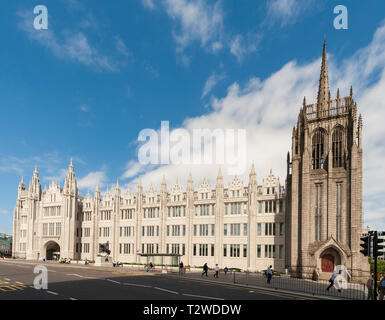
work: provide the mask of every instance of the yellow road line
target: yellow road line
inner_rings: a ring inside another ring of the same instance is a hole
[[[4,278],[4,280],[10,281],[12,280],[8,278]]]

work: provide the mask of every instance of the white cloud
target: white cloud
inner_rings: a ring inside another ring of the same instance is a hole
[[[7,210],[1,209],[0,210],[0,215],[8,215],[9,213]]]
[[[173,34],[174,38],[178,45],[178,50],[182,51],[192,43],[196,41],[200,42],[201,46],[215,52],[222,48],[223,16],[220,1],[210,4],[203,0],[188,1],[186,0],[163,0],[166,11],[169,16],[176,24]]]
[[[100,70],[115,72],[119,71],[118,64],[113,62],[110,58],[98,52],[96,48],[91,45],[87,37],[81,32],[74,33],[67,30],[62,32],[61,36],[57,35],[51,28],[47,30],[35,30],[32,23],[34,17],[32,11],[21,11],[17,13],[21,19],[19,26],[23,31],[25,31],[31,40],[35,41],[41,45],[52,51],[55,56],[62,59],[68,59],[76,61],[89,67],[93,67]]]
[[[84,104],[80,106],[80,110],[83,112],[88,112],[90,110],[89,106],[88,106]]]
[[[282,26],[295,23],[300,16],[307,10],[310,8],[314,9],[315,5],[314,0],[268,0],[267,5],[267,11],[266,22],[272,22],[279,21]]]
[[[82,178],[78,180],[77,184],[79,189],[89,189],[94,190],[97,185],[99,185],[99,187],[103,187],[106,183],[108,180],[105,172],[103,171],[100,171],[96,172],[91,172]]]
[[[282,68],[265,79],[252,78],[243,88],[237,83],[231,84],[225,97],[213,99],[212,108],[210,112],[199,117],[186,119],[181,127],[191,131],[195,128],[242,128],[247,130],[247,141],[248,149],[247,162],[249,166],[253,160],[256,167],[259,182],[267,175],[270,168],[279,176],[283,185],[286,175],[286,155],[291,146],[291,136],[292,128],[296,123],[303,96],[306,96],[308,103],[315,102],[318,88],[318,82],[321,62],[320,58],[312,62],[300,66],[294,61],[287,62]],[[385,26],[381,26],[375,34],[371,43],[341,63],[329,55],[329,73],[331,80],[332,95],[334,96],[337,86],[341,88],[341,95],[348,95],[351,83],[355,89],[359,110],[363,114],[364,124],[364,191],[364,214],[365,223],[384,228],[385,215],[383,195],[385,194],[385,186],[381,178],[385,175],[385,147],[383,141],[385,134],[385,127],[379,119],[385,118],[385,42]],[[174,183],[177,179],[184,184],[187,180],[189,170],[192,170],[194,182],[198,184],[206,177],[214,186],[218,169],[218,165],[165,165],[149,171],[142,175],[143,185],[160,184],[162,176],[166,175],[168,183]],[[141,172],[135,163],[131,163],[133,177]],[[248,180],[248,171],[241,176],[246,184]],[[222,170],[225,175],[227,167],[222,165]],[[225,176],[225,181],[229,181],[233,177]],[[131,182],[136,183],[138,177]],[[320,43],[320,53],[322,48]]]
[[[230,51],[236,58],[237,56],[238,61],[242,61],[245,55],[247,55],[256,51],[257,49],[257,45],[259,41],[258,37],[254,35],[253,37],[249,36],[245,39],[244,35],[237,35],[231,40],[230,45]]]
[[[202,98],[204,98],[217,84],[225,78],[225,74],[223,73],[219,74],[213,73],[206,81],[204,86],[202,94]]]
[[[153,0],[141,0],[142,5],[146,8],[150,9],[154,9],[155,7]]]

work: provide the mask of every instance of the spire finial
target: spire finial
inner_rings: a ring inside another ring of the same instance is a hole
[[[350,97],[353,97],[353,88],[351,85],[350,92]]]
[[[117,189],[119,189],[119,179],[117,179],[116,188]]]
[[[329,99],[329,85],[328,76],[327,59],[326,38],[326,36],[324,40],[322,59],[321,70],[319,84],[318,96],[317,103],[317,111],[326,110],[327,110]]]
[[[256,174],[255,169],[254,161],[252,162],[252,166],[251,170],[250,175],[255,175]]]

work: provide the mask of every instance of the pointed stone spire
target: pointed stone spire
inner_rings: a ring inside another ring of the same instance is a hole
[[[304,109],[306,106],[306,98],[304,95],[303,104]]]
[[[165,176],[164,174],[162,179],[161,186],[161,193],[163,194],[167,194],[167,185]]]
[[[119,179],[117,179],[116,188],[114,189],[119,189],[120,188],[119,183]]]
[[[353,88],[351,85],[350,92],[350,96],[352,99],[353,95]]]
[[[338,87],[337,92],[337,99],[341,98],[340,97],[340,91]]]
[[[217,179],[216,189],[217,188],[223,188],[223,178],[221,168],[219,168]]]
[[[39,176],[38,169],[37,170],[37,165],[35,165],[35,167],[33,175],[35,178]]]
[[[319,83],[318,97],[317,102],[317,112],[328,109],[329,95],[329,83],[328,76],[327,59],[326,38],[324,41],[322,58],[321,71]]]
[[[251,170],[250,175],[256,175],[255,167],[254,162],[252,162],[252,166]]]
[[[190,169],[189,174],[187,185],[187,190],[188,192],[192,192],[194,191],[194,187],[193,183],[191,170]]]
[[[99,192],[99,184],[97,184],[95,190],[95,192]]]
[[[255,185],[256,183],[256,174],[254,162],[253,161],[251,171],[249,175],[249,184],[251,185]]]

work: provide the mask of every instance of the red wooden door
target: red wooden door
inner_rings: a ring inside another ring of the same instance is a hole
[[[334,260],[333,256],[329,255],[326,255],[321,258],[321,264],[322,272],[326,272],[331,273],[334,271]]]

